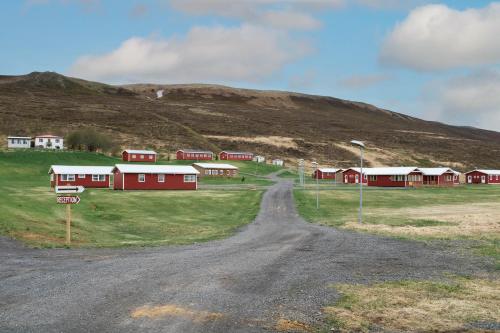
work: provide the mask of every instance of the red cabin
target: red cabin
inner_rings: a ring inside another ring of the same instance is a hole
[[[436,186],[450,186],[459,185],[460,182],[459,177],[460,173],[451,169],[447,168],[418,168],[423,174],[423,185]]]
[[[359,184],[360,174],[360,168],[351,168],[344,170],[342,173],[343,179],[343,183],[348,184]],[[364,177],[362,182],[366,185],[367,181],[365,170],[367,169],[363,168]]]
[[[219,153],[219,159],[222,160],[226,160],[245,161],[252,161],[254,154],[249,152],[226,151],[225,151],[223,151]]]
[[[122,153],[122,159],[123,161],[132,162],[147,162],[151,163],[151,162],[155,163],[157,160],[157,154],[155,151],[145,150],[124,150]]]
[[[320,168],[316,170],[315,169],[312,175],[313,179],[337,179],[337,176],[343,171],[342,169],[330,168]]]
[[[114,180],[113,188],[116,190],[197,190],[197,177],[200,173],[191,166],[169,165],[144,165],[122,164],[118,164],[113,168]]]
[[[417,187],[423,185],[423,173],[418,169],[414,167],[381,167],[379,168],[368,168],[363,170],[368,182],[368,186],[389,187]]]
[[[198,150],[188,149],[181,149],[176,152],[176,159],[179,160],[212,160],[213,158],[213,152],[209,151]]]
[[[488,170],[484,169],[480,170],[477,169],[472,171],[465,173],[466,183],[469,184],[500,184],[500,170]]]
[[[52,165],[49,171],[51,188],[58,186],[83,186],[86,188],[110,188],[110,177],[113,167],[103,166],[74,166]]]

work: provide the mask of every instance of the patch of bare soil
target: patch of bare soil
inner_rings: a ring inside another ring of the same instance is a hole
[[[347,228],[398,235],[415,236],[448,237],[466,236],[469,237],[500,238],[500,216],[498,213],[498,203],[472,203],[465,205],[442,205],[413,208],[387,209],[370,209],[366,211],[366,215],[379,216],[382,218],[386,216],[416,219],[425,219],[451,223],[451,225],[423,226],[424,227],[404,226],[395,226],[380,224],[364,224],[360,225],[353,221],[346,224]]]
[[[305,324],[298,321],[290,320],[282,318],[277,321],[275,328],[277,331],[284,332],[312,332],[312,328],[309,326]]]
[[[288,137],[276,136],[264,136],[252,137],[230,136],[205,135],[206,138],[213,139],[229,141],[238,142],[258,143],[283,148],[295,148],[293,149],[299,148],[293,138]]]
[[[146,305],[136,309],[131,312],[131,317],[135,319],[140,318],[158,319],[158,318],[170,316],[171,317],[180,317],[201,323],[205,322],[214,321],[221,319],[224,315],[220,313],[204,311],[200,311],[178,306],[174,304],[165,304],[167,305],[153,306]]]

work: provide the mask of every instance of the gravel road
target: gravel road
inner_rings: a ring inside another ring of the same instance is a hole
[[[332,302],[338,295],[329,285],[340,282],[364,282],[416,278],[437,278],[446,273],[474,273],[490,271],[491,267],[479,258],[463,257],[448,250],[423,244],[337,230],[305,223],[297,214],[292,197],[292,183],[283,179],[269,189],[264,196],[259,214],[255,221],[229,239],[187,246],[134,249],[79,249],[38,250],[26,248],[18,243],[4,238],[0,239],[0,332],[273,332],[279,319],[295,320],[311,325],[322,324],[321,307]]]

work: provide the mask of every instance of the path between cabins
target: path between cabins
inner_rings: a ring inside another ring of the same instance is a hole
[[[329,284],[342,282],[363,282],[421,278],[437,278],[446,273],[466,274],[490,271],[490,267],[478,258],[467,258],[423,244],[337,230],[305,223],[297,214],[292,195],[292,182],[280,180],[264,194],[259,214],[255,221],[231,238],[197,245],[138,249],[81,249],[37,250],[26,248],[15,242],[0,237],[0,332],[273,332],[290,323],[292,328],[302,325],[320,325],[323,319],[321,308],[339,297]]]

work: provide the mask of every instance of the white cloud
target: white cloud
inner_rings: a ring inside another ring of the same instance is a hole
[[[231,0],[171,0],[167,2],[175,9],[191,15],[213,15],[237,19],[248,23],[262,25],[282,29],[309,30],[319,28],[322,24],[311,14],[320,10],[336,8],[344,4],[344,0],[241,0],[237,1]]]
[[[418,70],[430,71],[461,67],[468,67],[500,63],[500,45],[498,37],[500,30],[500,3],[493,3],[486,7],[479,9],[469,9],[461,11],[452,9],[444,5],[428,5],[414,9],[404,21],[398,24],[390,33],[383,44],[380,57],[382,62],[388,64],[394,64]]]
[[[370,74],[368,75],[353,75],[349,77],[343,79],[339,81],[339,84],[344,87],[351,89],[362,89],[370,87],[391,79],[390,75],[380,74]]]
[[[198,82],[202,81],[219,82],[238,81],[242,80],[254,82],[267,79],[281,70],[287,63],[303,56],[312,50],[307,43],[291,39],[287,33],[246,24],[241,26],[232,28],[220,27],[193,27],[184,38],[173,38],[167,39],[134,37],[125,41],[115,50],[102,55],[92,55],[80,57],[72,66],[68,74],[88,79],[110,82]]]
[[[496,70],[483,70],[467,75],[453,78],[444,82],[435,82],[427,86],[423,99],[424,115],[431,119],[462,125],[473,126],[488,129],[500,131],[500,71]]]

